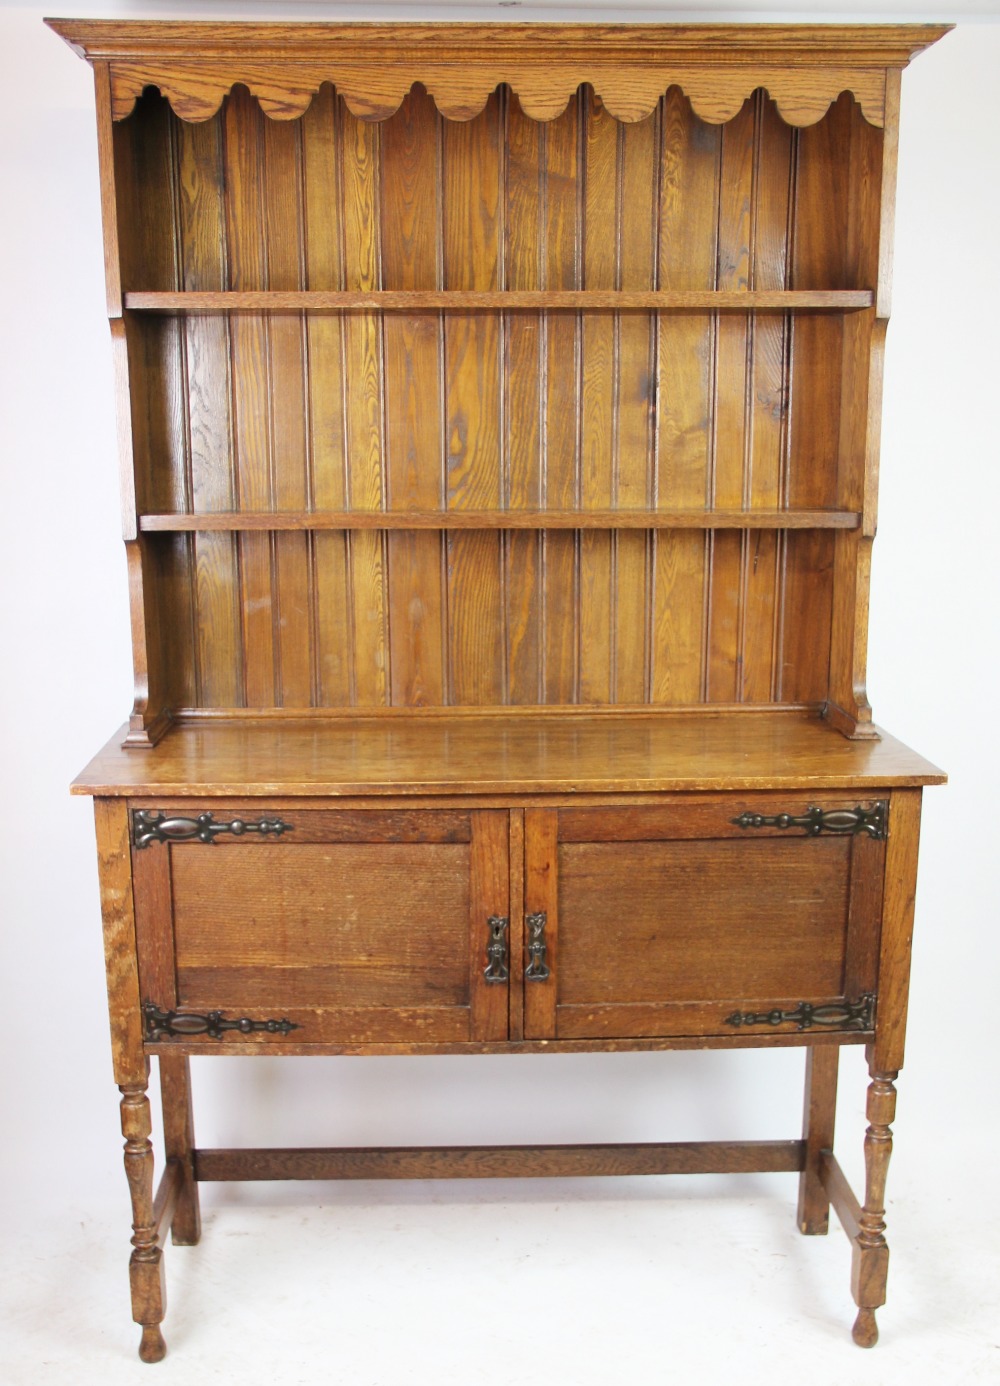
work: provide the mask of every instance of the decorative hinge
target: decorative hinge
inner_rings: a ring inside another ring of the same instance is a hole
[[[509,922],[508,917],[492,916],[486,920],[491,933],[486,949],[488,963],[483,973],[487,983],[501,983],[509,980],[508,957],[508,947],[506,933]]]
[[[235,1019],[226,1019],[221,1011],[212,1011],[205,1014],[162,1010],[153,1003],[148,1001],[143,1006],[147,1039],[154,1041],[170,1036],[188,1037],[202,1035],[218,1040],[229,1030],[245,1034],[259,1032],[274,1033],[284,1035],[301,1027],[285,1018],[279,1019],[256,1020],[246,1017]]]
[[[811,806],[804,815],[795,816],[788,813],[765,815],[748,811],[729,821],[743,829],[756,829],[771,827],[782,829],[803,828],[807,835],[815,836],[825,833],[841,835],[865,834],[880,841],[887,837],[887,803],[879,800],[871,809],[862,808],[826,810]]]
[[[547,946],[544,934],[548,917],[545,912],[526,914],[525,923],[529,936],[527,951],[530,960],[524,974],[525,981],[543,981],[550,977],[550,970],[546,962]]]
[[[293,829],[293,825],[276,818],[266,817],[252,821],[240,819],[217,823],[211,812],[202,813],[195,818],[168,816],[161,812],[146,810],[134,810],[132,817],[132,839],[136,848],[144,848],[155,842],[173,842],[197,840],[211,845],[222,833],[238,837],[250,834],[258,834],[263,837],[280,835]]]
[[[817,1026],[868,1031],[873,1028],[874,1011],[876,996],[871,993],[865,993],[856,1001],[826,1004],[817,1006],[802,1001],[795,1010],[786,1011],[776,1008],[766,1012],[733,1012],[723,1023],[734,1027],[766,1025],[775,1027],[785,1023],[795,1023],[800,1031]]]

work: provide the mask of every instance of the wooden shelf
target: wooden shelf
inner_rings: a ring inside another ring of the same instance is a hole
[[[622,291],[596,290],[467,291],[454,290],[378,291],[274,291],[130,292],[123,295],[126,310],[169,313],[259,312],[304,312],[544,311],[781,312],[809,311],[852,312],[871,308],[875,299],[871,290],[756,291],[750,290],[685,291]]]
[[[142,532],[364,530],[542,530],[751,529],[755,530],[856,529],[861,519],[857,512],[834,510],[785,511],[689,510],[658,511],[646,510],[536,510],[352,511],[219,512],[195,514],[146,514],[139,517],[139,527]]]
[[[74,794],[171,796],[350,795],[581,793],[683,791],[843,788],[860,793],[873,787],[941,783],[942,772],[886,734],[880,741],[849,741],[813,713],[747,706],[736,716],[731,709],[635,709],[631,714],[612,708],[386,709],[380,715],[355,708],[347,716],[328,709],[313,717],[257,719],[250,709],[231,718],[174,725],[156,748],[141,756],[122,749],[121,730],[80,774],[72,786]]]

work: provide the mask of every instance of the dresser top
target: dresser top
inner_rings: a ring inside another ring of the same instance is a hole
[[[618,793],[793,788],[859,789],[900,787],[943,783],[945,774],[893,738],[852,742],[817,717],[793,712],[630,714],[503,711],[488,714],[452,710],[375,716],[195,722],[174,726],[153,750],[122,750],[123,728],[74,781],[74,793],[100,795],[292,796],[403,795],[518,795],[540,793]]]
[[[108,64],[112,117],[126,119],[145,86],[156,86],[183,120],[209,119],[236,82],[247,85],[268,115],[281,120],[301,116],[324,81],[333,82],[355,116],[382,120],[395,111],[414,82],[423,82],[444,116],[464,121],[478,113],[499,82],[512,85],[526,114],[543,121],[559,116],[579,84],[590,81],[611,114],[626,122],[645,118],[671,84],[681,85],[701,118],[715,122],[731,119],[756,86],[766,86],[788,123],[804,126],[818,120],[843,89],[853,91],[871,124],[882,125],[885,117],[885,77],[943,35],[950,25],[673,25],[413,23],[380,24],[161,22],[52,19],[45,21],[81,55],[96,64]]]

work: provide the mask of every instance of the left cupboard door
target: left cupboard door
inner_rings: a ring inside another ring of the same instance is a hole
[[[215,1051],[251,1045],[336,1048],[452,1045],[503,1040],[508,1036],[509,917],[508,813],[495,810],[347,810],[252,803],[130,803],[137,945],[146,1042]]]

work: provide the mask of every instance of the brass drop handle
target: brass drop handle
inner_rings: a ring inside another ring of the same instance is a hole
[[[484,972],[486,983],[503,983],[509,979],[507,930],[509,922],[508,917],[492,916],[487,919],[490,935],[486,950],[488,962]]]
[[[550,970],[546,962],[547,946],[545,939],[547,916],[545,912],[526,914],[525,923],[528,933],[527,952],[530,960],[524,974],[525,981],[543,981],[550,977]]]

